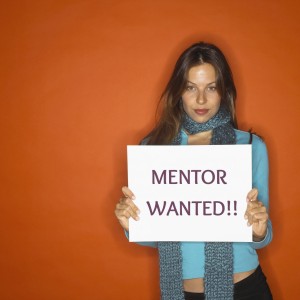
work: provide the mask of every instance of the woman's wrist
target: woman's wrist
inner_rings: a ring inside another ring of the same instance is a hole
[[[255,235],[257,234],[253,233],[253,239],[252,237],[253,241],[254,242],[260,242],[264,240],[266,236],[267,232],[267,229],[266,232],[262,235]]]

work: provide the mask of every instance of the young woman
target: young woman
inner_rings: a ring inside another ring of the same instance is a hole
[[[141,244],[158,248],[160,259],[160,278],[161,296],[163,300],[202,299],[223,299],[266,300],[273,299],[270,290],[260,266],[256,250],[266,246],[272,241],[272,228],[268,213],[269,200],[268,195],[268,158],[265,144],[259,137],[251,133],[238,130],[235,111],[236,90],[230,68],[222,52],[215,45],[200,42],[186,49],[179,58],[161,99],[163,106],[161,116],[157,125],[143,140],[141,144],[150,145],[185,145],[252,144],[252,176],[253,188],[245,197],[247,204],[245,215],[245,222],[252,227],[253,235],[253,242],[249,243],[175,242],[151,242]],[[115,214],[128,236],[128,218],[138,220],[139,209],[134,203],[134,193],[127,187],[122,187],[123,196],[116,206]]]

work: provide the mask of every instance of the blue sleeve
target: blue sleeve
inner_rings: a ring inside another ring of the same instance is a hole
[[[257,136],[253,135],[252,150],[252,176],[253,188],[258,188],[258,200],[262,202],[266,207],[269,215],[269,170],[268,155],[266,146],[264,142]],[[253,242],[251,246],[255,249],[259,249],[267,246],[271,242],[273,234],[272,229],[272,224],[269,218],[267,226],[267,232],[265,237],[262,241],[258,242]]]
[[[157,242],[135,242],[138,244],[142,246],[146,246],[156,248],[157,246]],[[129,238],[129,232],[125,230],[124,231],[127,238],[128,240]]]

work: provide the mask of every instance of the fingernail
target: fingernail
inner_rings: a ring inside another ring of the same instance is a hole
[[[246,219],[247,221],[248,217],[247,215],[246,215],[244,215],[244,219]]]
[[[139,214],[140,214],[140,210],[137,210],[136,213]]]
[[[136,220],[138,221],[140,219],[137,215]]]
[[[135,198],[134,194],[131,198],[133,201]]]
[[[252,225],[248,222],[247,221],[247,226],[251,227],[250,226]]]

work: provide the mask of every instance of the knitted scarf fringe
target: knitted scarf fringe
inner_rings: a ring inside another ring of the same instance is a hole
[[[229,300],[233,299],[233,258],[232,243],[224,242],[205,242],[205,273],[204,277],[205,291],[205,300]],[[182,263],[181,242],[158,242],[158,246],[160,263],[160,278],[161,300],[184,300],[182,272]],[[211,145],[232,144],[236,144],[236,139],[234,129],[231,123],[231,118],[229,113],[224,106],[220,106],[218,113],[211,119],[204,123],[198,123],[193,120],[184,112],[182,128],[191,134],[213,130]],[[172,142],[173,145],[181,145],[181,129],[178,134]]]

